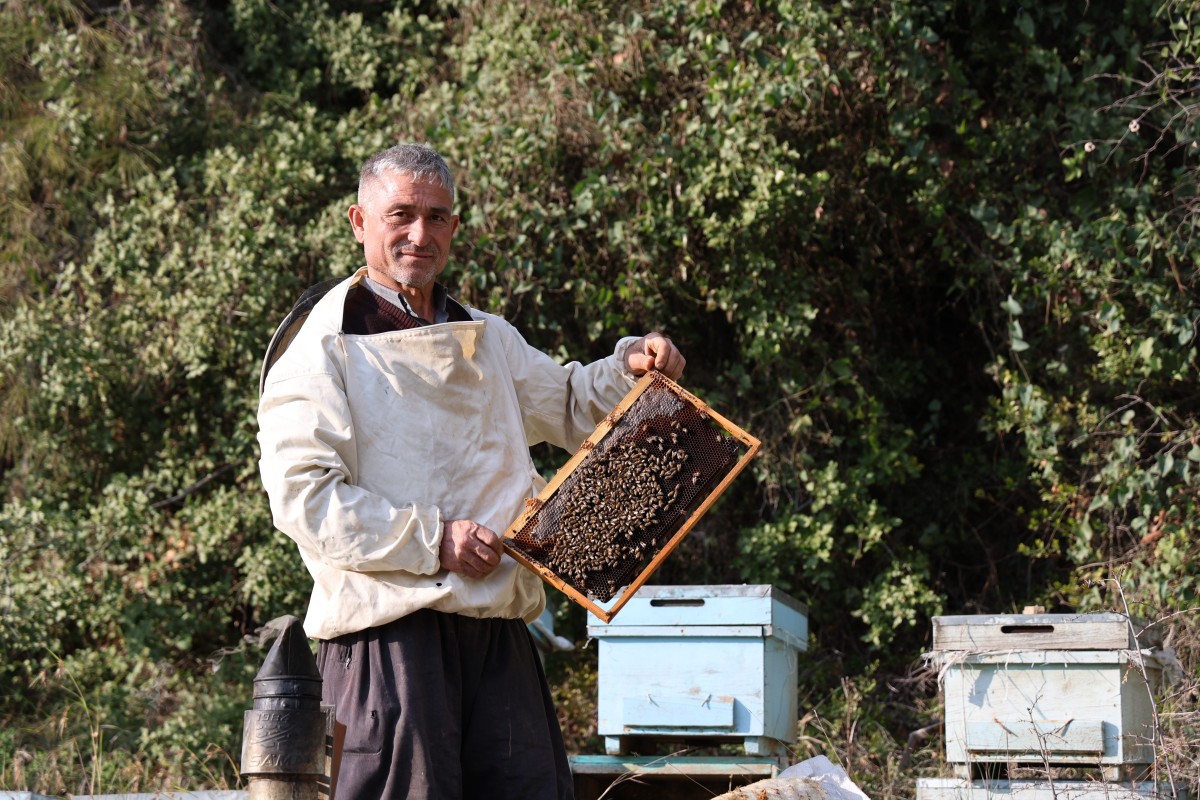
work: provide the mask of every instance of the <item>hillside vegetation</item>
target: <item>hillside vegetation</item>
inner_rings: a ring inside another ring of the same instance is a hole
[[[668,583],[772,583],[809,604],[812,636],[802,666],[799,758],[823,752],[841,761],[875,799],[912,796],[914,775],[937,772],[938,737],[911,734],[936,723],[936,681],[920,668],[933,615],[1005,612],[1040,603],[1052,611],[1111,609],[1163,620],[1188,674],[1160,699],[1176,776],[1200,774],[1200,538],[1200,389],[1196,380],[1200,280],[1193,237],[1200,218],[1199,3],[1152,0],[721,1],[251,0],[106,3],[16,0],[0,11],[0,788],[54,793],[235,785],[242,715],[263,650],[252,637],[267,620],[304,611],[309,583],[292,543],[274,530],[257,475],[255,424],[259,364],[273,329],[305,286],[351,272],[361,261],[345,218],[363,158],[399,140],[429,141],[444,153],[459,177],[462,222],[446,281],[463,300],[511,319],[532,343],[564,360],[601,357],[625,334],[665,329],[689,357],[685,386],[765,442],[762,453],[655,578]],[[553,658],[551,670],[571,747],[593,749],[594,648]],[[559,631],[583,641],[582,612],[559,601]],[[549,475],[567,456],[538,448],[537,461]]]

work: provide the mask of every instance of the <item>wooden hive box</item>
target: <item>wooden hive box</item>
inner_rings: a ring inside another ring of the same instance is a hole
[[[528,500],[526,510],[503,534],[506,552],[602,620],[610,621],[639,587],[644,584],[755,455],[761,443],[659,372],[646,374],[559,471],[536,499]]]
[[[1141,772],[1130,767],[1154,762],[1154,696],[1161,679],[1161,664],[1150,649],[1139,650],[1128,618],[1115,613],[935,617],[933,621],[933,651],[929,657],[940,669],[944,705],[946,757],[961,777],[971,777],[972,765],[991,763],[1100,767],[1109,781]]]
[[[782,752],[784,743],[795,741],[797,713],[797,654],[807,648],[807,607],[770,585],[712,585],[708,586],[642,586],[630,600],[621,618],[606,624],[600,616],[589,614],[587,634],[599,642],[598,693],[598,732],[605,737],[606,752],[613,755],[625,753],[632,737],[656,737],[675,740],[706,739],[741,741],[748,755],[772,755]]]

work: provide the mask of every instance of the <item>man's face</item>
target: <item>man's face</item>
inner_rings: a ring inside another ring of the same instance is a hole
[[[357,241],[363,245],[365,261],[371,278],[389,287],[398,289],[403,286],[421,289],[428,287],[446,266],[451,242],[460,218],[452,213],[450,191],[428,180],[415,180],[411,175],[388,171],[363,186],[362,203],[351,206],[348,214]]]

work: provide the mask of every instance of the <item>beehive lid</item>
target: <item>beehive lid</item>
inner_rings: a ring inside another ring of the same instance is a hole
[[[1122,614],[1106,612],[1083,614],[1029,614],[942,616],[933,618],[933,651],[944,651],[1089,650],[1118,650],[1161,646],[1161,632],[1154,628],[1146,629]]]
[[[782,639],[800,651],[807,648],[807,606],[772,585],[689,585],[685,586],[643,586],[627,601],[620,619],[605,624],[602,617],[590,612],[588,618],[588,634],[593,638],[666,635],[679,636],[752,636],[761,638],[773,636]]]

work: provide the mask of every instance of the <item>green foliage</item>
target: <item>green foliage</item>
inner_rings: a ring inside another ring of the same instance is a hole
[[[991,405],[988,425],[998,435],[1015,431],[1026,443],[1030,482],[1039,490],[1041,507],[1030,518],[1041,534],[1030,552],[1039,557],[1067,556],[1075,564],[1129,561],[1139,568],[1139,590],[1158,600],[1189,604],[1196,598],[1194,547],[1177,545],[1195,518],[1200,488],[1194,457],[1200,457],[1194,386],[1197,369],[1195,341],[1200,314],[1194,304],[1195,256],[1189,237],[1179,235],[1194,222],[1187,198],[1169,190],[1187,180],[1193,159],[1161,137],[1195,134],[1195,119],[1158,104],[1142,105],[1147,80],[1167,93],[1177,91],[1170,45],[1144,59],[1156,75],[1132,71],[1097,77],[1092,83],[1115,95],[1109,115],[1078,116],[1065,126],[1067,177],[1055,192],[1035,191],[1007,214],[981,218],[991,248],[1006,255],[1009,297],[1001,306],[1009,332],[990,368],[1001,390]],[[1193,41],[1188,25],[1173,25],[1176,40]],[[1130,31],[1118,25],[1110,35],[1130,42]],[[1167,7],[1167,20],[1185,8]],[[1067,592],[1068,603],[1087,593]],[[1148,136],[1142,126],[1158,129]]]
[[[0,246],[0,300],[13,296],[19,283],[29,290],[52,284],[58,262],[69,257],[89,234],[92,203],[107,191],[123,189],[204,131],[190,114],[203,97],[205,78],[199,66],[200,33],[192,11],[182,2],[167,2],[139,15],[112,14],[89,17],[84,4],[65,0],[56,3],[6,4],[0,46],[3,55],[0,79],[0,188],[0,223],[4,232]]]
[[[242,638],[279,613],[302,613],[309,585],[292,544],[274,531],[256,475],[255,409],[260,359],[273,328],[305,286],[352,270],[361,259],[344,221],[362,159],[397,140],[431,140],[457,172],[463,222],[447,281],[462,298],[511,318],[535,344],[563,359],[600,357],[625,333],[666,329],[690,358],[685,384],[765,442],[761,455],[664,567],[660,578],[679,582],[773,582],[807,601],[819,645],[840,660],[813,671],[806,733],[865,770],[862,753],[893,749],[926,707],[897,707],[882,676],[903,674],[920,650],[930,614],[1009,610],[1036,601],[1076,608],[1113,606],[1112,564],[1131,602],[1155,617],[1196,605],[1200,484],[1196,280],[1196,7],[1191,3],[837,2],[395,2],[176,2],[160,4],[11,3],[0,12],[0,484],[0,667],[3,782],[40,791],[234,784],[240,714],[259,653]],[[589,747],[588,700],[594,668],[552,664],[571,742]],[[881,797],[895,793],[895,761],[885,757],[869,782]]]

